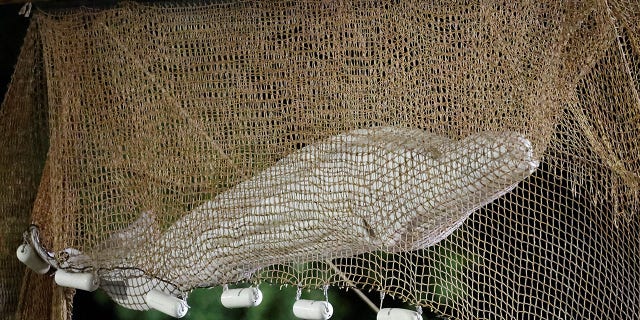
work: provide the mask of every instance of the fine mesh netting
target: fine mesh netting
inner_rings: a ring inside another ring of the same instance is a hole
[[[193,289],[243,282],[285,284],[313,289],[348,287],[376,290],[447,317],[463,319],[640,319],[640,94],[640,6],[634,2],[442,1],[300,1],[248,2],[216,4],[160,5],[126,3],[112,9],[39,12],[34,16],[0,114],[0,226],[0,317],[4,319],[69,319],[73,292],[55,285],[51,278],[24,269],[14,255],[30,222],[39,226],[42,244],[51,251],[62,270],[92,272],[100,276],[100,286],[118,303],[131,309],[149,309],[143,296],[153,288],[183,298]]]

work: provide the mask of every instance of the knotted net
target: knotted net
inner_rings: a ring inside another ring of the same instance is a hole
[[[34,16],[0,115],[0,189],[1,241],[0,314],[4,319],[69,318],[71,293],[22,268],[14,255],[23,231],[33,222],[41,228],[42,242],[68,271],[92,271],[100,275],[102,287],[115,301],[132,309],[147,309],[142,295],[152,287],[183,297],[195,288],[243,282],[287,284],[308,288],[355,286],[375,290],[443,315],[463,319],[562,318],[637,318],[640,313],[640,219],[638,215],[640,182],[640,96],[638,92],[640,6],[616,1],[554,2],[440,1],[346,1],[246,2],[214,4],[124,4],[105,10],[74,9],[62,12],[40,12]]]

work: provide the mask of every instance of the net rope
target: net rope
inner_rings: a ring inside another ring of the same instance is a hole
[[[571,318],[636,319],[640,313],[640,83],[640,4],[621,1],[504,1],[431,1],[245,1],[222,3],[160,4],[123,3],[115,8],[35,12],[12,81],[0,111],[0,212],[0,319],[70,319],[72,291],[55,286],[51,279],[24,269],[14,255],[30,222],[39,226],[42,243],[68,272],[91,271],[100,276],[101,286],[117,303],[132,309],[149,309],[143,296],[153,288],[184,298],[193,288],[219,286],[240,282],[284,284],[313,289],[358,286],[455,319]]]

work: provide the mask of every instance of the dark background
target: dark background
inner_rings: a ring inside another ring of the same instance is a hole
[[[0,95],[3,99],[9,82],[14,69],[15,63],[29,23],[29,19],[19,16],[18,13],[22,5],[21,4],[15,5],[0,5]]]

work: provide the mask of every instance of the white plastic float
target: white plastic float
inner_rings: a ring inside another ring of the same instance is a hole
[[[183,300],[171,295],[161,291],[155,289],[148,292],[145,297],[145,301],[150,308],[157,310],[172,317],[177,318],[181,318],[185,316],[189,308],[187,302]]]
[[[293,312],[296,317],[301,319],[312,320],[325,320],[330,319],[333,313],[333,308],[331,304],[327,301],[309,300],[305,300],[301,299],[296,301],[293,306]]]
[[[384,308],[379,311],[377,315],[377,320],[422,320],[422,316],[418,312],[410,310],[398,308]]]
[[[224,290],[221,296],[221,302],[224,307],[229,308],[244,308],[258,306],[262,302],[263,296],[261,290],[255,287],[251,287],[247,288],[243,288],[229,289]]]
[[[62,270],[57,270],[54,278],[56,283],[60,286],[73,288],[82,290],[87,291],[95,291],[99,286],[99,278],[93,273],[77,273],[69,272]]]
[[[16,252],[17,258],[30,269],[39,274],[46,274],[50,269],[50,265],[41,258],[30,244],[25,243],[19,246]]]

